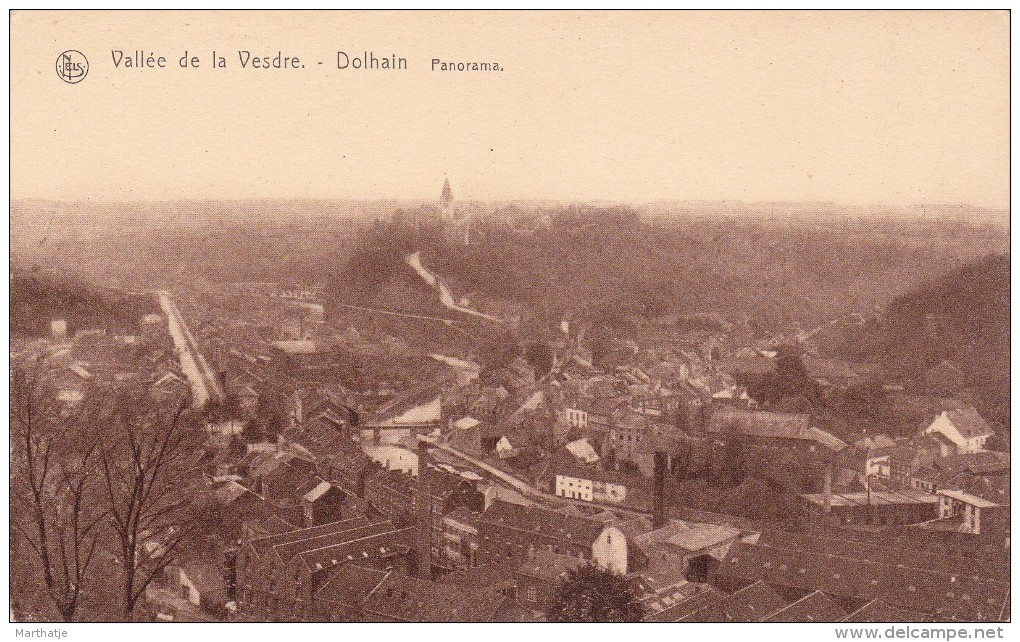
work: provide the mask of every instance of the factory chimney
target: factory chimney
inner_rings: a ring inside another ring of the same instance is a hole
[[[832,487],[832,463],[830,462],[826,464],[823,482],[823,510],[825,514],[829,514],[831,511]]]
[[[666,453],[659,451],[654,452],[654,476],[653,481],[654,485],[653,516],[653,528],[657,529],[665,526],[667,522],[665,504],[666,458]]]
[[[416,523],[418,532],[417,553],[417,576],[421,579],[432,580],[431,554],[432,550],[432,500],[429,488],[429,475],[428,454],[429,442],[419,436],[417,445],[418,465],[418,478],[416,502]]]

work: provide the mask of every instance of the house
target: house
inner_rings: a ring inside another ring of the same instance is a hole
[[[496,614],[508,599],[498,584],[485,587],[473,588],[452,584],[431,582],[410,576],[391,573],[365,598],[363,608],[366,621],[392,622],[493,622]]]
[[[963,408],[954,410],[944,411],[922,432],[929,435],[940,435],[954,444],[960,453],[973,453],[983,450],[986,440],[995,433],[984,419],[972,408]]]
[[[523,608],[540,613],[546,613],[561,582],[573,571],[585,564],[585,560],[575,556],[559,554],[545,550],[537,550],[521,563],[516,574],[517,582],[517,604]]]
[[[459,507],[443,518],[443,544],[442,557],[452,568],[474,568],[478,563],[479,538],[478,533],[478,514],[465,507]]]
[[[644,516],[613,522],[625,534],[637,554],[631,552],[636,561],[630,568],[648,575],[662,577],[669,574],[676,581],[704,582],[711,572],[725,556],[730,546],[744,535],[739,529],[714,524],[691,522],[672,519],[656,528],[651,519]]]
[[[322,479],[319,483],[301,496],[301,503],[305,526],[314,526],[334,522],[344,518],[356,516],[349,514],[344,510],[347,503],[347,496],[343,491],[329,482]]]
[[[180,596],[194,606],[215,614],[223,610],[228,599],[226,582],[223,565],[205,560],[193,560],[185,562],[176,568],[177,572],[177,584]]]
[[[574,408],[563,408],[558,415],[558,419],[575,430],[579,431],[583,431],[587,430],[588,424],[588,412]]]
[[[621,573],[628,572],[628,545],[625,535],[616,527],[601,521],[537,507],[527,507],[496,500],[478,517],[481,563],[524,560],[536,551],[543,550],[593,561],[600,566]]]
[[[939,519],[946,519],[958,518],[961,520],[960,531],[975,534],[982,534],[982,518],[983,514],[987,523],[989,517],[998,513],[999,505],[990,501],[959,490],[952,490],[942,489],[937,491],[939,502]],[[1008,525],[1008,511],[1005,518]]]
[[[557,496],[590,502],[620,504],[627,499],[627,481],[623,476],[602,470],[596,465],[583,465],[576,461],[565,457],[561,457],[551,462],[549,469],[553,491]]]
[[[269,621],[305,621],[322,618],[325,609],[318,601],[322,589],[331,584],[338,572],[350,573],[350,565],[376,570],[368,576],[377,579],[384,572],[412,567],[415,534],[414,527],[400,528],[387,521],[372,522],[361,517],[324,525],[290,531],[278,534],[245,537],[237,557],[238,609],[253,619]],[[323,596],[329,603],[338,601],[337,590],[342,590],[344,583],[340,582]]]
[[[473,512],[483,511],[486,497],[476,488],[476,482],[455,474],[429,466],[427,482],[432,530],[432,554],[434,559],[441,561],[445,547],[445,516],[463,506]],[[412,524],[415,519],[415,498],[421,489],[418,480],[411,474],[399,471],[380,471],[365,482],[365,498],[374,509],[398,525]]]
[[[449,422],[448,439],[451,446],[456,449],[475,456],[486,456],[495,450],[497,444],[503,435],[497,427],[488,422],[484,422],[468,415]]]
[[[174,400],[174,401],[186,398],[190,395],[191,389],[189,384],[183,375],[177,373],[169,370],[149,386],[150,393],[155,399]]]
[[[768,446],[778,446],[791,447],[803,453],[818,453],[823,455],[838,452],[847,446],[844,442],[831,434],[815,426],[810,415],[802,413],[785,413],[727,408],[717,408],[713,412],[706,429],[709,435],[724,440],[731,436],[737,436],[750,443]]]
[[[823,389],[832,388],[843,389],[858,388],[879,383],[882,377],[882,368],[878,364],[868,363],[856,363],[830,358],[825,358],[814,355],[808,354],[801,358],[809,377],[821,385]]]

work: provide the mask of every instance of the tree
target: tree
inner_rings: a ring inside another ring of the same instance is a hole
[[[10,395],[11,459],[11,526],[28,544],[33,564],[20,567],[31,573],[31,566],[41,573],[46,596],[64,621],[74,621],[86,585],[91,577],[94,558],[101,535],[100,524],[106,513],[98,507],[98,440],[94,438],[100,404],[86,402],[72,412],[62,412],[56,401],[54,388],[48,384],[49,371],[42,362],[35,362],[31,367],[12,371]],[[23,557],[12,556],[12,575],[20,572],[14,569],[27,561]]]
[[[554,622],[638,622],[643,618],[644,610],[631,584],[624,576],[599,567],[591,563],[587,563],[570,571],[558,587],[546,615],[548,620]]]
[[[536,379],[540,379],[546,375],[551,371],[554,364],[554,353],[551,347],[547,343],[534,342],[527,345],[525,352],[525,358],[529,364],[534,368]]]
[[[193,534],[196,523],[192,502],[195,481],[202,478],[198,473],[197,450],[201,434],[194,415],[188,411],[187,399],[155,401],[143,390],[121,391],[107,428],[106,445],[101,453],[100,462],[104,486],[104,497],[122,568],[121,603],[124,617],[132,621],[138,601],[151,582],[162,573]]]

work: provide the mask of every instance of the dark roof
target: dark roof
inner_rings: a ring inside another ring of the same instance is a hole
[[[497,500],[479,517],[479,528],[484,529],[488,524],[496,525],[563,541],[590,547],[608,525],[598,520],[565,514],[552,510],[535,507],[526,507]]]
[[[364,606],[366,612],[381,619],[411,622],[489,622],[507,598],[499,590],[466,588],[456,585],[434,583],[408,576],[391,574],[365,599]]]
[[[819,591],[815,591],[766,617],[764,621],[775,622],[838,622],[847,616],[847,612],[829,598]]]
[[[345,564],[338,569],[324,582],[320,585],[315,595],[316,599],[328,600],[345,604],[360,606],[364,599],[387,577],[390,572],[351,564]]]
[[[310,537],[284,543],[275,544],[273,548],[285,563],[297,555],[313,550],[325,548],[390,531],[394,527],[387,521],[368,524],[361,524],[348,528],[337,529]]]
[[[789,601],[782,597],[766,583],[759,581],[711,603],[699,610],[685,617],[680,621],[691,622],[759,622],[769,615],[788,605]]]
[[[304,565],[314,573],[326,572],[331,573],[330,569],[348,562],[388,559],[406,554],[409,550],[417,529],[413,527],[398,529],[386,522],[386,527],[372,530],[366,529],[356,533],[350,533],[348,541],[335,541],[318,548],[303,551],[298,554]]]
[[[812,355],[805,355],[802,360],[809,376],[814,379],[824,380],[831,384],[844,383],[855,383],[872,380],[876,380],[881,377],[882,369],[878,364],[870,363],[858,363],[829,358],[825,358]]]
[[[1002,617],[1003,604],[1008,600],[1009,582],[975,575],[949,573],[937,568],[914,568],[793,549],[735,543],[718,569],[719,578],[733,578],[742,581],[765,581],[775,585],[822,591],[829,595],[860,599],[881,598],[898,607],[974,621],[993,621]]]
[[[875,599],[867,602],[864,606],[846,616],[842,621],[854,623],[864,623],[915,622],[919,623],[936,621],[930,615],[893,606],[880,599]]]
[[[832,554],[843,557],[893,565],[899,565],[917,568],[937,568],[952,573],[979,575],[989,577],[1006,577],[1009,569],[999,562],[972,557],[967,557],[929,550],[907,543],[867,541],[841,536],[814,535],[769,529],[763,531],[757,542],[758,546],[800,550],[808,552]]]
[[[724,597],[723,593],[712,587],[708,587],[705,591],[663,610],[645,617],[645,621],[658,622],[677,622],[709,605],[713,604]]]
[[[964,408],[946,412],[948,418],[961,434],[965,438],[973,438],[993,434],[993,430],[974,408]]]
[[[780,413],[776,412],[744,410],[736,408],[720,407],[714,411],[707,427],[707,432],[726,435],[734,433],[747,436],[776,439],[789,439],[815,442],[834,451],[840,451],[846,444],[831,434],[812,426],[811,416],[803,413]]]
[[[330,420],[329,416],[321,415],[287,429],[283,434],[285,441],[298,444],[319,459],[345,451],[355,450],[356,446],[353,441],[345,437],[341,431],[341,427]]]
[[[313,527],[293,530],[283,533],[254,538],[249,542],[259,556],[263,556],[276,545],[303,540],[330,533],[347,530],[369,524],[368,519],[362,516]]]
[[[569,572],[585,564],[585,560],[572,556],[559,554],[543,550],[537,550],[533,555],[521,563],[518,572],[523,575],[557,583],[567,576]]]

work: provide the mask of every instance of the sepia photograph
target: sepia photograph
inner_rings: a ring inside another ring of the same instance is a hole
[[[425,635],[469,634],[455,623],[529,624],[527,629],[483,628],[493,635],[590,636],[594,629],[555,628],[553,623],[676,624],[658,634],[807,639],[1003,639],[1011,621],[1010,570],[1010,10],[42,10],[9,11],[9,632],[13,637],[174,640],[181,630],[201,641],[232,634],[221,623],[290,623],[271,635],[407,635],[386,623],[414,623]]]

